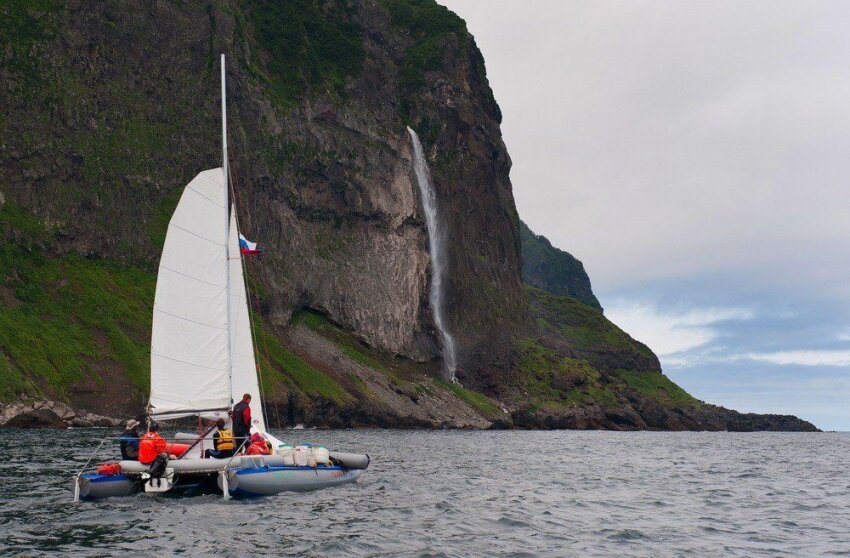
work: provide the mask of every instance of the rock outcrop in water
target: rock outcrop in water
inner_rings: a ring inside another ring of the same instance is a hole
[[[76,427],[121,427],[121,420],[84,411],[76,411],[66,404],[52,400],[33,400],[0,405],[0,428],[53,428]]]
[[[500,135],[501,114],[486,79],[483,59],[461,19],[429,0],[359,0],[116,2],[44,0],[0,5],[0,143],[0,398],[48,397],[104,414],[136,415],[146,398],[150,320],[156,265],[168,220],[184,185],[200,171],[219,165],[218,53],[227,52],[231,159],[242,226],[267,251],[248,265],[258,324],[257,341],[271,424],[488,427],[663,428],[799,427],[798,423],[769,419],[731,421],[727,412],[696,401],[662,375],[656,356],[605,319],[588,294],[566,288],[591,306],[523,285],[520,227],[509,180],[510,159]],[[457,385],[440,381],[441,345],[427,294],[432,277],[425,217],[417,194],[407,125],[419,134],[447,236],[446,321],[457,342]]]

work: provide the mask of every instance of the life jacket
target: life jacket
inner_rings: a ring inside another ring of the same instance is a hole
[[[158,454],[165,452],[167,448],[167,443],[157,432],[147,432],[140,440],[138,458],[139,462],[143,464],[149,464],[154,461]]]
[[[235,449],[235,443],[232,431],[228,429],[222,429],[217,432],[217,436],[214,437],[214,446],[217,451],[231,451]]]
[[[97,469],[97,473],[101,475],[107,475],[111,476],[120,474],[122,471],[120,464],[116,463],[111,463],[100,465]]]
[[[267,455],[271,454],[271,450],[265,440],[261,440],[251,444],[246,451],[247,455]]]

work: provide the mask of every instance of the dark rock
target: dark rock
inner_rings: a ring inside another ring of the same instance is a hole
[[[27,411],[16,415],[6,422],[3,426],[13,428],[66,428],[66,423],[53,410],[41,408]]]
[[[511,419],[507,418],[499,418],[494,420],[489,427],[490,430],[510,430],[515,428],[515,425]]]
[[[603,310],[598,300],[592,291],[590,280],[581,262],[570,254],[554,247],[546,237],[534,234],[524,222],[520,220],[520,229],[522,248],[522,266],[523,278],[527,283],[557,296],[569,296],[601,312]]]

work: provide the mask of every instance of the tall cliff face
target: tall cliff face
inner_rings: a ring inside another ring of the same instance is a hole
[[[592,307],[522,284],[519,223],[508,177],[510,162],[498,128],[501,116],[486,80],[483,60],[462,20],[432,0],[187,0],[180,2],[97,2],[93,0],[0,1],[0,304],[0,401],[43,396],[116,417],[140,410],[148,395],[150,322],[157,264],[169,218],[184,187],[198,172],[221,165],[218,53],[227,52],[229,139],[236,201],[243,231],[267,249],[259,261],[249,262],[259,369],[271,424],[486,427],[511,425],[552,428],[814,428],[794,420],[746,417],[696,401],[663,375],[656,357]],[[427,297],[430,274],[426,230],[414,180],[407,126],[417,130],[428,160],[448,241],[447,305],[451,332],[459,345],[458,385],[439,381],[440,347]],[[0,409],[0,425],[20,411],[36,422],[56,404]],[[27,424],[29,418],[13,417],[10,424]]]
[[[406,124],[420,132],[449,230],[451,323],[461,345],[461,370],[471,374],[491,360],[494,337],[505,337],[523,327],[524,298],[520,276],[517,220],[508,175],[510,163],[499,132],[500,115],[485,78],[482,57],[460,19],[432,2],[346,1],[137,3],[53,2],[46,0],[27,7],[6,3],[4,35],[11,42],[0,70],[5,117],[0,123],[5,146],[1,155],[3,194],[56,230],[55,250],[152,263],[157,260],[167,218],[182,188],[198,171],[220,165],[218,52],[227,52],[231,156],[243,228],[267,247],[262,265],[256,267],[273,323],[285,326],[295,309],[316,308],[375,347],[418,360],[435,359],[440,353],[427,302],[429,268],[425,230],[411,171],[411,153]]]

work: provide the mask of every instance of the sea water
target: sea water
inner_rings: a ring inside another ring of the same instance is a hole
[[[356,484],[304,494],[286,494],[254,500],[225,501],[220,497],[173,498],[142,494],[136,496],[72,504],[71,477],[104,435],[118,436],[117,430],[81,429],[73,430],[0,430],[0,556],[52,556],[64,552],[74,556],[249,556],[522,556],[561,557],[755,556],[776,557],[850,556],[850,435],[843,433],[714,433],[322,430],[274,431],[289,443],[314,442],[335,449],[370,453],[373,463]],[[118,458],[117,442],[104,448],[103,457]]]

